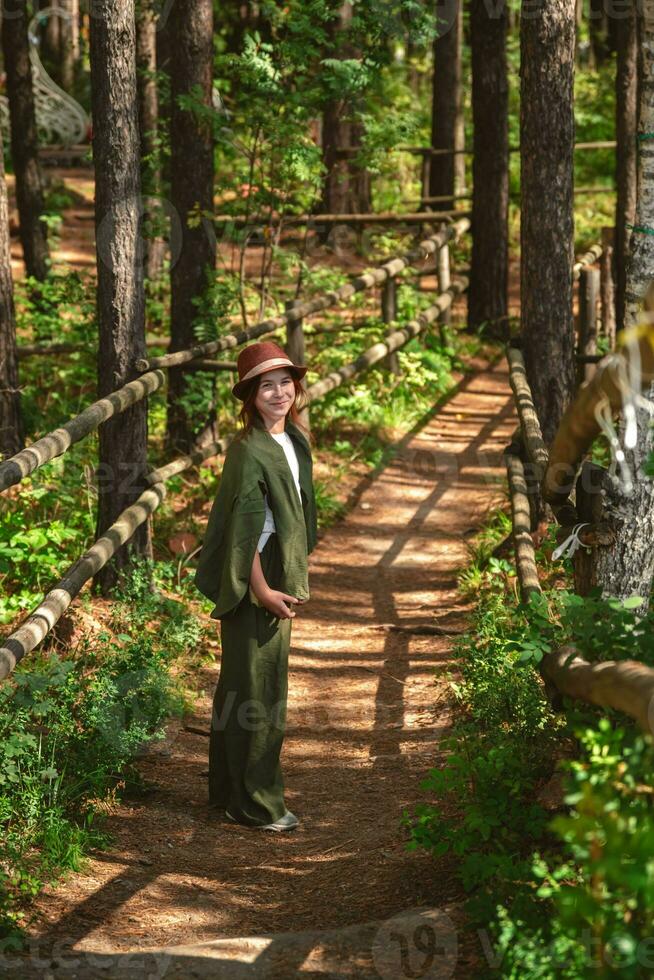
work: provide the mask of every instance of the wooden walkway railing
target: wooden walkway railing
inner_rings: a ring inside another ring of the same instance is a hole
[[[544,443],[528,382],[521,351],[510,347],[507,352],[511,383],[520,425],[505,454],[512,514],[512,523],[517,573],[523,600],[528,602],[531,594],[541,592],[533,538],[530,499],[537,493],[551,506],[557,520],[569,533],[579,522],[576,504],[571,500],[581,460],[600,430],[594,408],[603,399],[614,412],[620,408],[623,396],[622,383],[627,362],[621,351],[609,355],[599,362],[594,378],[582,386],[564,416],[549,453]],[[548,686],[563,695],[602,707],[617,709],[632,717],[642,729],[650,733],[654,730],[654,669],[634,660],[587,662],[572,645],[545,654],[540,664],[541,675]],[[654,326],[633,336],[632,343],[637,344],[644,386],[654,381]],[[592,522],[578,532],[579,541],[586,546],[600,546],[608,541],[607,527]]]
[[[296,324],[299,318],[328,308],[366,289],[392,281],[413,262],[448,249],[448,243],[468,231],[469,221],[465,220],[446,227],[410,251],[353,280],[337,290],[295,306],[291,311],[237,334],[206,344],[140,363],[145,374],[90,406],[72,420],[0,465],[0,490],[12,486],[100,426],[106,420],[161,387],[165,379],[165,368],[179,364],[190,367],[200,358],[248,341],[283,324]],[[225,451],[232,439],[224,439],[180,457],[148,474],[149,487],[124,511],[104,534],[73,564],[33,611],[0,645],[0,680],[7,678],[21,660],[43,640],[84,586],[110,559],[159,506],[166,494],[165,484],[172,477]],[[460,276],[446,286],[428,308],[407,324],[389,331],[383,340],[366,349],[355,360],[320,379],[306,389],[310,404],[395,352],[447,314],[455,298],[467,290],[468,280]]]

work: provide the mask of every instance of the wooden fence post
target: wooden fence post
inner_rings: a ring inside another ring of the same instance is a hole
[[[598,269],[591,267],[585,267],[580,270],[579,285],[579,320],[578,353],[582,355],[594,355],[597,351],[597,311],[600,289],[600,273]],[[589,380],[595,372],[596,364],[579,364],[578,381]]]
[[[437,273],[438,291],[440,295],[451,287],[450,257],[449,244],[445,243],[438,251],[437,262]],[[450,325],[451,321],[451,306],[449,306],[441,315],[438,319],[441,343],[445,343],[444,327]]]
[[[616,335],[616,317],[614,263],[615,231],[614,227],[602,227],[602,243],[603,249],[600,264],[601,286],[602,332],[609,342],[609,349],[614,351]]]
[[[382,317],[385,324],[390,325],[397,319],[397,283],[395,277],[390,277],[382,284],[382,294],[381,298],[382,310]],[[386,359],[386,363],[389,370],[393,375],[399,376],[401,373],[397,352],[391,352]]]
[[[287,336],[286,351],[290,359],[297,364],[305,364],[305,340],[303,330],[303,321],[302,317],[295,319],[289,316],[287,323]],[[310,424],[309,407],[307,404],[299,413],[301,422],[310,432]],[[296,301],[287,301],[285,305],[286,312],[290,314],[294,308]],[[301,383],[303,388],[306,390],[304,379]]]

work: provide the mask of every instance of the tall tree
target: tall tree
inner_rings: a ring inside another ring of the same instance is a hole
[[[50,77],[57,83],[61,84],[61,49],[62,43],[61,18],[55,14],[50,14],[40,25],[40,36],[41,42],[40,53],[41,59]],[[53,6],[51,0],[39,0],[39,9],[44,10]]]
[[[573,164],[574,130],[573,99],[575,44],[575,0],[551,0],[536,7],[528,0],[524,0],[521,27],[521,298],[523,345],[528,374],[545,441],[550,444],[573,391],[575,380],[574,339],[572,308],[572,268],[574,257]]]
[[[470,19],[472,68],[472,106],[474,131],[473,152],[472,258],[468,306],[468,322],[471,327],[496,323],[506,317],[508,308],[508,204],[509,182],[508,109],[508,88],[506,46],[507,18],[505,4],[491,17],[485,0],[470,0]]]
[[[622,328],[625,316],[626,269],[629,252],[630,225],[634,223],[637,186],[637,168],[638,66],[638,20],[636,12],[636,0],[629,0],[627,8],[617,22],[616,107],[616,174],[617,192],[615,222],[616,320],[618,331]]]
[[[141,205],[140,186],[139,132],[137,115],[135,14],[133,0],[106,0],[90,19],[91,95],[94,128],[93,145],[97,266],[97,298],[99,333],[98,366],[98,395],[102,397],[136,377],[134,361],[146,355],[142,250],[139,226]],[[103,424],[99,429],[98,506],[97,532],[100,536],[124,509],[132,503],[147,486],[147,402],[143,400]],[[151,555],[148,523],[144,523],[96,577],[95,583],[105,595],[119,579],[121,570],[129,564],[130,554]]]
[[[23,432],[20,408],[20,393],[18,387],[18,373],[16,343],[16,331],[10,249],[9,220],[7,193],[4,169],[4,154],[2,134],[0,129],[0,456],[10,456],[21,450],[24,445]]]
[[[633,493],[606,482],[603,519],[610,523],[616,540],[611,547],[598,549],[597,576],[604,594],[622,598],[637,594],[648,604],[654,575],[654,480],[643,475],[643,466],[654,449],[654,442],[651,416],[646,409],[637,412],[637,435],[635,448],[627,453],[627,461],[633,477]],[[654,308],[654,238],[646,231],[654,226],[654,173],[652,169],[654,156],[654,5],[648,2],[641,5],[639,16],[639,134],[638,187],[634,225],[627,267],[626,297],[624,327],[628,328],[638,323],[639,315],[645,305],[651,313]],[[647,395],[654,401],[654,385]],[[624,438],[625,426],[624,419],[621,427]]]
[[[213,0],[188,0],[173,5],[170,15],[170,33],[174,41],[174,53],[171,59],[171,200],[181,222],[182,240],[179,258],[171,269],[171,351],[188,348],[194,343],[193,321],[197,312],[193,301],[204,293],[215,264],[215,241],[202,223],[194,223],[193,211],[213,212],[213,137],[211,125],[199,110],[212,106],[213,56]],[[182,401],[187,388],[186,376],[183,369],[171,368],[169,372],[168,441],[171,448],[185,452],[193,444],[194,428]],[[190,97],[198,101],[195,112],[185,101]]]
[[[61,84],[65,91],[71,92],[74,86],[76,65],[79,57],[79,0],[60,0],[58,5],[67,13],[68,17],[61,17],[60,32]]]
[[[464,148],[464,139],[462,103],[462,12],[460,0],[436,0],[436,34],[433,45],[431,148],[437,150],[459,151],[454,156],[451,152],[432,156],[429,169],[429,181],[428,196],[449,197],[451,201],[444,201],[443,207],[453,207],[455,191],[462,189],[465,175],[465,157],[461,152]]]
[[[326,102],[323,110],[321,143],[325,176],[321,201],[319,207],[322,212],[336,214],[355,212],[368,213],[371,208],[371,191],[369,174],[357,165],[353,158],[362,141],[364,127],[353,116],[355,108],[350,98],[335,95]],[[353,4],[347,0],[338,7],[328,26],[329,46],[329,56],[335,59],[354,60],[360,56],[351,40]]]
[[[137,20],[136,24],[138,109],[141,150],[141,174],[143,191],[152,197],[160,193],[160,170],[158,164],[158,95],[156,74],[157,64],[157,17],[153,0],[137,0]],[[152,279],[159,275],[163,267],[164,243],[160,236],[153,237],[151,233],[145,241],[147,252],[145,261],[147,278]],[[158,217],[156,207],[149,207],[148,216],[151,227]]]
[[[11,126],[11,154],[15,177],[20,227],[19,231],[27,274],[41,280],[45,279],[49,266],[49,253],[46,235],[46,227],[42,220],[44,205],[42,179],[38,155],[38,144],[28,37],[28,17],[26,0],[5,0],[2,17],[2,43]]]

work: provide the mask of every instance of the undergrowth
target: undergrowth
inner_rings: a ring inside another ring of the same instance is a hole
[[[141,781],[134,763],[149,742],[163,738],[166,718],[181,714],[188,705],[186,682],[177,662],[182,659],[186,669],[201,644],[202,625],[184,602],[166,597],[165,589],[175,570],[138,560],[115,597],[107,630],[91,633],[83,629],[66,654],[44,648],[32,654],[0,688],[0,833],[3,843],[0,859],[0,950],[20,948],[22,930],[29,921],[30,902],[46,883],[64,872],[81,868],[87,849],[104,845],[108,839],[102,828],[102,815],[111,810],[125,790],[137,792]],[[156,587],[151,589],[150,576],[155,576]]]
[[[651,977],[654,971],[654,864],[651,857],[654,840],[654,749],[651,738],[640,733],[622,714],[565,701],[565,712],[555,712],[546,697],[537,666],[545,653],[571,641],[588,661],[631,658],[654,664],[653,613],[639,619],[636,602],[605,601],[595,595],[583,599],[567,589],[559,567],[549,564],[547,542],[537,556],[549,587],[528,604],[516,602],[515,573],[510,561],[493,556],[493,547],[507,532],[507,516],[496,514],[483,535],[482,546],[459,581],[462,589],[479,595],[473,628],[458,644],[460,679],[452,685],[458,707],[456,720],[445,746],[445,765],[431,770],[420,786],[428,799],[403,816],[409,849],[424,848],[436,855],[452,854],[460,882],[467,896],[466,910],[482,951],[482,975],[517,978]]]

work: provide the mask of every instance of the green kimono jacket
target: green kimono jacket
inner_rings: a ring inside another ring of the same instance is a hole
[[[303,600],[310,599],[307,558],[315,546],[317,535],[316,505],[312,477],[312,458],[309,444],[300,429],[288,418],[284,429],[292,439],[297,454],[302,503],[298,499],[296,486],[283,449],[268,432],[262,421],[256,420],[252,430],[244,439],[231,443],[227,450],[217,495],[210,514],[194,582],[199,591],[216,604],[210,616],[219,620],[235,610],[247,592],[254,605],[260,605],[249,585],[252,564],[265,519],[264,493],[268,498],[275,522],[283,569],[281,582],[269,583],[272,587]]]

